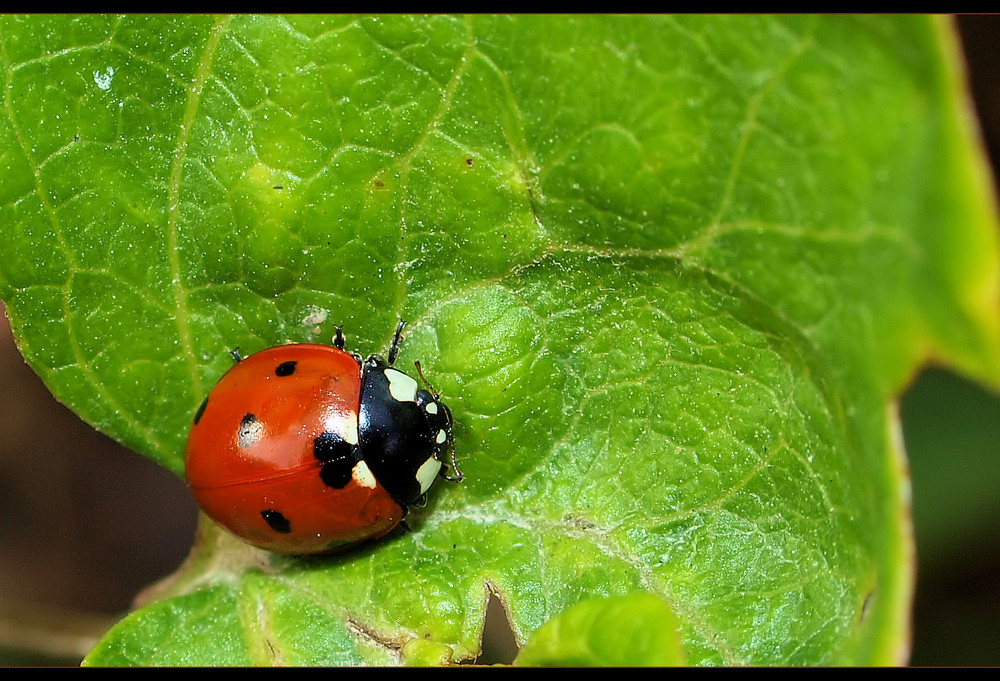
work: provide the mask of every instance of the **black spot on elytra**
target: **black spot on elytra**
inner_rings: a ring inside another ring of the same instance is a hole
[[[193,423],[197,425],[202,417],[207,406],[208,400],[207,395],[201,404],[198,409],[195,415]]]
[[[297,363],[296,361],[286,361],[276,367],[275,371],[275,375],[282,377],[288,376],[294,373]]]
[[[276,510],[270,509],[261,511],[261,516],[273,530],[279,533],[286,534],[291,532],[290,522],[283,514]]]
[[[338,434],[331,431],[327,431],[318,436],[314,441],[314,456],[319,460],[325,462],[331,462],[337,460],[351,458],[352,446],[347,442]]]
[[[326,485],[334,488],[341,489],[351,481],[353,468],[357,462],[353,452],[354,448],[336,433],[327,431],[323,433],[314,440],[314,456],[324,463],[320,473],[321,478]]]
[[[353,469],[355,462],[351,459],[339,459],[324,464],[319,475],[326,486],[338,489],[343,489],[351,480],[353,476]]]

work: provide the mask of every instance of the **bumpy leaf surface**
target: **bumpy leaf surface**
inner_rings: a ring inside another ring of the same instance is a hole
[[[185,437],[193,412],[240,347],[245,354],[283,342],[329,342],[338,323],[360,353],[384,352],[398,317],[410,321],[400,364],[418,359],[454,412],[462,485],[438,484],[429,506],[410,515],[411,531],[343,556],[292,560],[247,549],[205,522],[192,558],[151,604],[126,618],[90,656],[91,664],[369,664],[449,662],[476,656],[488,593],[502,599],[519,641],[579,600],[644,591],[659,594],[675,615],[689,664],[881,664],[905,659],[911,568],[907,484],[891,403],[919,363],[931,356],[999,385],[996,210],[967,112],[950,23],[924,17],[408,17],[10,16],[0,19],[4,87],[0,134],[0,287],[23,354],[58,396],[96,426],[181,475]]]

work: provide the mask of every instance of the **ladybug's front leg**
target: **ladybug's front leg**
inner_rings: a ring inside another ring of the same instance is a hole
[[[393,366],[398,353],[401,342],[401,337],[402,331],[406,322],[402,320],[400,320],[397,326],[387,357],[389,366]]]

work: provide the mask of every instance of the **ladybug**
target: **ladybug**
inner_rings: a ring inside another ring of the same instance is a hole
[[[187,480],[201,508],[217,523],[245,541],[266,550],[289,554],[310,554],[336,551],[386,534],[401,522],[411,506],[419,505],[438,476],[457,483],[463,478],[455,462],[451,413],[424,377],[418,361],[415,368],[428,389],[421,389],[415,379],[394,367],[405,322],[399,321],[386,361],[376,354],[363,361],[359,354],[346,352],[342,328],[337,326],[334,345],[294,344],[274,347],[243,358],[232,352],[237,362],[219,381],[197,411],[189,435],[185,455]],[[448,474],[442,458],[450,447],[452,474]]]

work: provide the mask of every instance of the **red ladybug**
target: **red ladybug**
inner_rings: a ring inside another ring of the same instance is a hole
[[[201,508],[220,525],[247,542],[264,549],[287,554],[307,554],[334,551],[384,535],[401,522],[409,507],[419,502],[439,475],[452,482],[463,479],[455,464],[451,414],[435,391],[420,389],[415,379],[394,368],[404,322],[399,323],[386,361],[374,354],[363,362],[360,355],[345,352],[343,331],[338,326],[334,346],[297,344],[274,347],[240,360],[223,376],[197,411],[186,447],[186,477]],[[441,461],[451,446],[453,475],[448,475]]]

